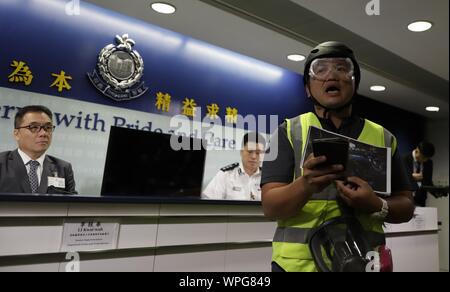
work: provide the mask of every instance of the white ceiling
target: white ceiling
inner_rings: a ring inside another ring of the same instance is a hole
[[[449,0],[380,0],[380,15],[368,16],[364,11],[369,0],[239,0],[163,0],[177,7],[176,13],[172,15],[164,15],[156,13],[149,8],[151,3],[157,1],[133,0],[129,1],[117,0],[85,0],[92,3],[213,44],[298,72],[303,74],[303,62],[295,63],[287,60],[286,55],[295,52],[307,55],[312,46],[322,41],[320,37],[302,36],[293,28],[311,24],[320,31],[320,22],[305,24],[301,18],[287,27],[271,18],[272,14],[281,17],[293,12],[274,9],[281,1],[294,3],[310,11],[311,16],[327,18],[335,27],[337,32],[344,30],[364,40],[360,47],[380,47],[373,54],[388,52],[394,57],[389,59],[389,66],[383,66],[379,60],[362,62],[362,79],[359,92],[365,96],[421,115],[431,119],[448,119],[449,41]],[[415,33],[409,32],[406,28],[409,23],[419,19],[427,19],[435,24],[429,32]],[[368,88],[374,84],[386,85],[387,91],[380,93],[371,92]],[[427,113],[424,108],[430,105],[441,107],[440,113]],[[251,11],[251,5],[258,5],[269,4],[265,10],[259,7],[261,14]],[[422,76],[428,81],[420,86],[414,83]],[[437,84],[442,88],[437,89],[426,84]],[[397,60],[399,68],[408,68],[400,71],[395,69]],[[340,40],[340,35],[336,34],[335,40]],[[408,78],[411,74],[417,79]]]
[[[377,44],[403,58],[449,81],[449,0],[380,0],[380,16],[367,16],[365,9],[370,0],[346,0],[332,1],[290,0],[308,9],[361,36]],[[422,33],[414,33],[407,30],[407,26],[411,21],[427,19],[435,24],[430,31]]]

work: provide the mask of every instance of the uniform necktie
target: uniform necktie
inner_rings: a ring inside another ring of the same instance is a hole
[[[41,164],[37,161],[33,161],[33,160],[28,163],[30,167],[30,170],[28,174],[32,193],[37,193],[38,187],[39,185],[37,173],[37,169],[40,165]]]
[[[414,173],[420,173],[420,165],[418,161],[414,161]]]

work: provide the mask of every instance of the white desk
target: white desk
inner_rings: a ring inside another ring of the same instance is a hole
[[[80,253],[80,271],[229,271],[270,271],[271,253],[271,243],[276,224],[263,216],[260,205],[181,204],[147,203],[138,204],[74,202],[9,202],[1,201],[0,206],[0,271],[64,271],[70,259],[66,260],[66,253],[61,252],[61,246],[64,222],[68,218],[72,219],[107,218],[114,222],[119,222],[119,233],[116,248],[101,250]]]
[[[437,210],[436,208],[422,208],[418,207],[415,211],[415,217],[409,222],[401,224],[386,224],[385,230],[387,238],[387,245],[392,251],[395,272],[439,272],[439,248]]]
[[[69,218],[106,218],[120,223],[116,248],[80,253],[80,271],[87,271],[270,271],[272,237],[276,228],[276,223],[265,218],[260,205],[206,204],[177,204],[160,202],[128,203],[102,202],[98,200],[80,202],[76,199],[72,201],[61,200],[57,202],[48,200],[44,202],[10,201],[0,201],[0,271],[65,271],[67,264],[66,253],[60,252],[64,221]],[[407,223],[394,225],[386,224],[387,244],[392,250],[394,262],[394,271],[439,271],[437,212],[435,208],[416,208],[416,218]]]

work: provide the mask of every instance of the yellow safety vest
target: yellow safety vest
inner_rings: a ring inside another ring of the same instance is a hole
[[[326,221],[342,215],[337,202],[338,192],[334,184],[331,184],[321,192],[313,195],[297,215],[291,218],[278,221],[278,226],[273,241],[273,252],[272,259],[286,271],[317,271],[308,247],[308,234],[310,230],[319,226]],[[306,113],[295,118],[286,120],[287,131],[287,135],[295,154],[295,169],[294,180],[302,175],[301,172],[300,161],[302,153],[305,148],[307,134],[310,126],[315,126],[322,129],[320,122],[315,114],[311,113]],[[357,140],[362,142],[377,146],[392,148],[392,154],[394,153],[397,146],[396,138],[388,131],[381,126],[366,119],[361,133]],[[385,238],[382,223],[378,220],[371,218],[369,214],[359,212],[355,209],[355,214],[361,223],[365,231],[371,246],[378,246],[385,243]]]

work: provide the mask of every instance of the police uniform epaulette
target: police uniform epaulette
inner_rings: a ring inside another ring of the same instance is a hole
[[[239,163],[234,163],[229,165],[228,165],[222,168],[221,167],[221,171],[225,171],[224,172],[233,170],[234,169],[239,166]]]

